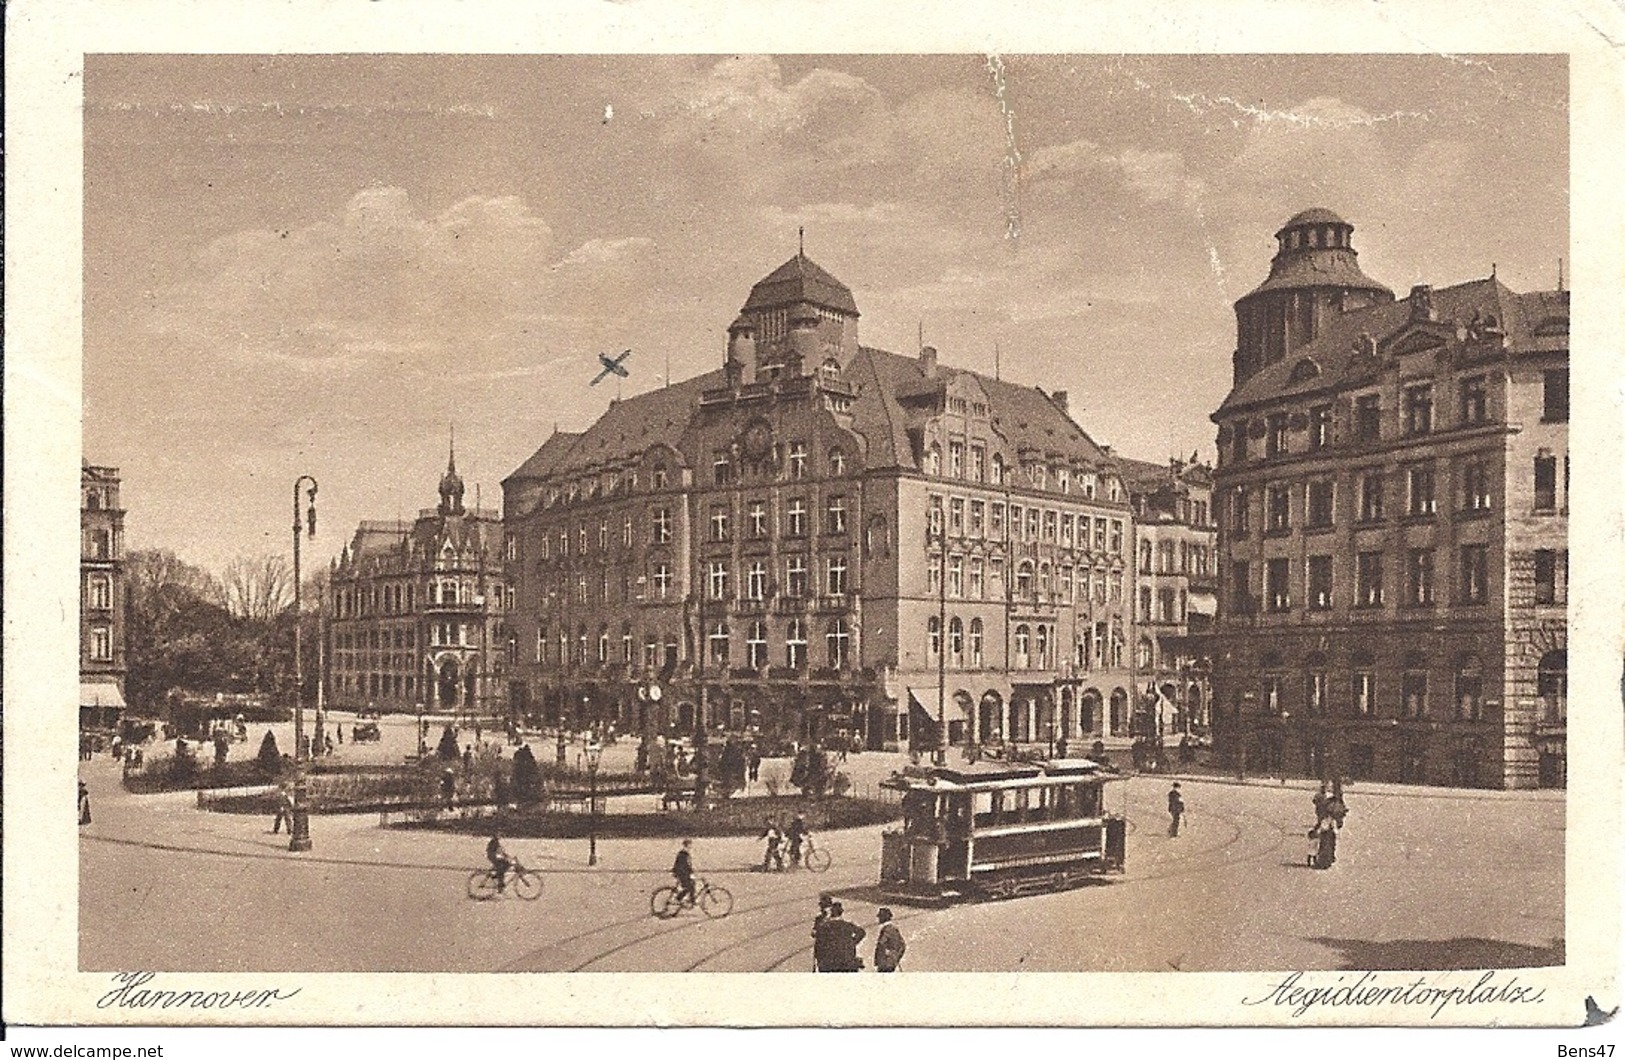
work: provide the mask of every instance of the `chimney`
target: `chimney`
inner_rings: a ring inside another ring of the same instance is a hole
[[[1064,413],[1069,413],[1068,391],[1064,390],[1056,390],[1050,394],[1050,399],[1057,408]]]
[[[924,346],[920,349],[919,361],[923,375],[927,378],[935,378],[937,371],[937,349],[932,346]]]

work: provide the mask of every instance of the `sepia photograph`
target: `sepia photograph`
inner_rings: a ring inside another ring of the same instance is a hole
[[[76,824],[55,856],[75,888],[57,890],[65,971],[85,985],[56,1008],[98,1023],[1158,1024],[1135,991],[1218,997],[1175,1024],[1580,1025],[1618,1003],[1619,603],[1575,609],[1620,571],[1620,533],[1571,546],[1570,509],[1617,511],[1618,353],[1576,364],[1576,461],[1571,475],[1570,293],[1617,316],[1619,257],[1579,267],[1570,240],[1598,235],[1570,201],[1574,57],[1554,47],[1490,54],[912,48],[880,49],[276,49],[85,49],[79,69],[76,334],[56,349],[79,412],[57,444],[79,457],[77,591],[61,594],[63,637],[77,637],[79,711],[50,706],[53,789],[77,782]],[[626,977],[625,973],[891,973],[884,988],[806,980]],[[1596,645],[1570,742],[1570,619],[1584,613]],[[19,484],[7,467],[7,610],[24,571]],[[314,984],[369,981],[390,998],[348,1014]],[[484,976],[531,983],[488,1012],[456,1007]],[[678,984],[653,1018],[606,1006],[641,984]],[[16,711],[7,723],[7,825],[18,807]],[[555,1010],[522,996],[534,987],[571,999]]]

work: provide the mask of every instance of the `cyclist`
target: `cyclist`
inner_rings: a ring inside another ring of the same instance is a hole
[[[674,861],[671,873],[678,883],[677,898],[686,905],[693,906],[696,900],[696,886],[691,853],[692,839],[684,839]]]
[[[499,835],[494,832],[486,846],[486,855],[497,880],[497,889],[499,893],[505,891],[505,882],[507,873],[513,865],[513,860],[503,847]]]
[[[801,865],[803,844],[808,834],[808,828],[802,815],[798,812],[793,817],[785,833],[789,843],[792,866],[797,866]]]

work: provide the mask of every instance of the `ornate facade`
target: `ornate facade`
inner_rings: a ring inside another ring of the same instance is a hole
[[[83,461],[81,475],[81,575],[80,723],[81,727],[112,727],[124,709],[125,633],[124,511],[120,501],[120,478],[118,468],[93,466]]]
[[[1441,289],[1417,286],[1401,301],[1358,271],[1348,224],[1327,211],[1312,209],[1283,227],[1269,280],[1238,302],[1234,388],[1217,412],[1221,603],[1214,649],[1216,747],[1233,762],[1265,769],[1468,786],[1555,786],[1565,782],[1567,530],[1568,292],[1515,293],[1492,277]]]
[[[437,508],[421,510],[415,521],[364,521],[332,568],[329,631],[329,701],[344,708],[507,716],[508,676],[516,648],[507,623],[513,595],[506,575],[501,516],[496,510],[464,508],[464,488],[452,455],[439,486],[440,503]]]
[[[818,739],[837,732],[871,748],[996,742],[1037,743],[1127,732],[1131,680],[1130,509],[1113,460],[1068,417],[1064,398],[940,365],[932,348],[907,358],[858,344],[858,309],[849,289],[800,253],[753,287],[729,334],[722,368],[615,404],[584,433],[556,433],[503,483],[517,597],[513,626],[521,647],[514,701],[543,717],[689,730],[701,711],[706,725],[781,739]],[[651,712],[635,693],[652,680],[668,692]]]

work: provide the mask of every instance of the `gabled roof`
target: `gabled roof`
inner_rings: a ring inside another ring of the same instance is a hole
[[[799,252],[752,287],[741,313],[758,309],[777,308],[804,302],[833,309],[855,317],[859,315],[852,291],[835,277]]]
[[[1328,318],[1321,334],[1280,361],[1270,364],[1233,389],[1214,415],[1215,419],[1240,407],[1271,401],[1299,393],[1336,389],[1357,384],[1375,373],[1372,366],[1357,353],[1362,335],[1370,335],[1379,349],[1411,324],[1411,300],[1405,299],[1355,310]],[[1567,332],[1557,334],[1568,318],[1567,292],[1539,292],[1520,296],[1492,277],[1431,291],[1432,312],[1438,324],[1450,327],[1493,317],[1505,332],[1509,350],[1567,349]],[[1306,359],[1319,368],[1318,372],[1294,371]]]

